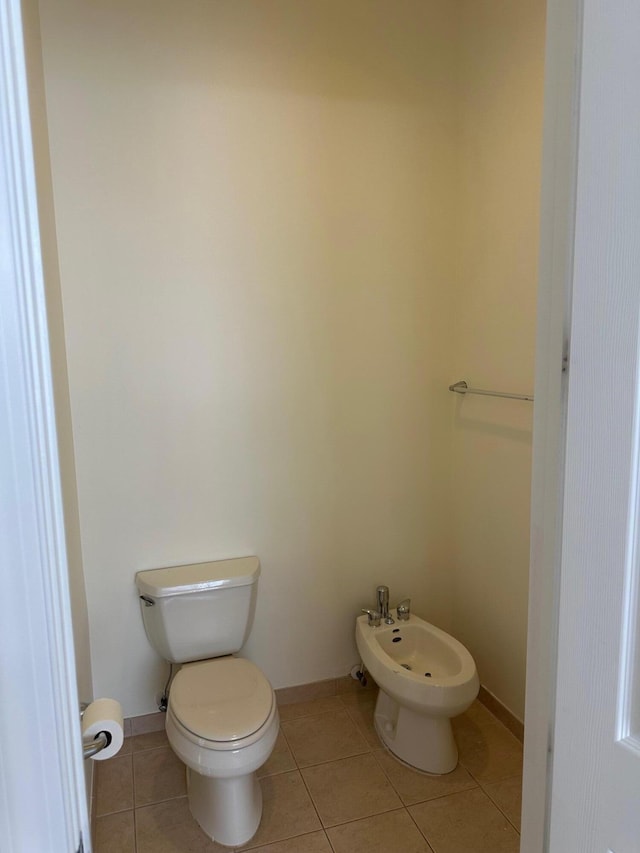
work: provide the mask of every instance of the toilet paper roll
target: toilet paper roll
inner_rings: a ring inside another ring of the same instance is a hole
[[[121,748],[124,740],[122,708],[118,701],[107,698],[100,698],[88,705],[82,717],[82,734],[84,743],[89,742],[102,732],[106,732],[110,737],[110,742],[108,746],[101,750],[93,756],[93,760],[106,760],[114,756]]]

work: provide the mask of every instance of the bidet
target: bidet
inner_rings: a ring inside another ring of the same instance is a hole
[[[384,745],[402,761],[422,771],[438,774],[451,772],[457,766],[457,750],[449,718],[464,712],[478,695],[479,681],[474,660],[466,648],[446,632],[410,613],[405,613],[398,624],[370,625],[365,615],[356,619],[356,643],[364,665],[380,688],[374,716],[375,728]]]

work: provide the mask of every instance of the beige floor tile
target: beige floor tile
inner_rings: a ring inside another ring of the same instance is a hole
[[[480,726],[485,725],[491,725],[496,723],[497,721],[494,715],[477,699],[476,699],[465,713],[454,719],[463,721],[467,720],[475,723]]]
[[[228,853],[230,848],[219,845],[209,839],[191,815],[186,797],[136,809],[136,833],[137,853],[213,853],[218,851]]]
[[[367,743],[371,748],[376,749],[381,747],[381,741],[376,731],[374,723],[374,713],[377,700],[373,697],[358,697],[356,701],[350,702],[346,706],[349,714]]]
[[[341,825],[327,830],[328,835],[335,853],[393,853],[400,850],[404,853],[432,853],[432,849],[427,843],[406,810],[402,809]]]
[[[279,706],[278,710],[280,716],[280,720],[284,721],[331,711],[340,710],[343,706],[338,696],[331,696],[329,697],[323,697],[293,704]]]
[[[522,800],[522,780],[521,775],[497,782],[484,783],[483,787],[485,791],[494,802],[511,822],[519,832],[520,831]]]
[[[336,691],[338,695],[343,695],[355,693],[363,693],[367,691],[377,691],[377,685],[367,672],[367,684],[364,688],[359,681],[349,676],[336,679]]]
[[[400,808],[402,804],[386,777],[371,754],[366,754],[308,768],[301,771],[324,826],[328,827]]]
[[[498,809],[481,789],[474,789],[433,800],[409,807],[410,813],[434,850],[438,853],[519,853],[519,835]]]
[[[369,747],[346,710],[341,710],[282,722],[282,729],[295,759],[300,768],[368,752]]]
[[[332,849],[324,831],[319,831],[283,841],[252,849],[257,853],[332,853]]]
[[[263,810],[261,823],[257,833],[249,843],[240,849],[251,849],[316,831],[322,828],[319,820],[299,771],[264,777],[260,781],[263,797]]]
[[[466,768],[477,781],[486,782],[497,781],[522,774],[522,745],[499,721],[488,724],[483,723],[479,724],[467,718],[462,722],[459,717],[453,728],[458,746],[460,763]]]
[[[292,771],[297,769],[296,763],[290,750],[284,735],[280,732],[273,751],[266,763],[257,771],[258,778],[284,772]]]
[[[97,818],[95,825],[95,843],[93,847],[94,853],[136,853],[134,818],[134,811],[130,810]]]
[[[405,805],[410,805],[476,787],[476,783],[465,769],[459,764],[453,772],[443,775],[430,775],[416,771],[403,764],[395,758],[385,749],[379,749],[374,752],[374,756],[382,768]]]
[[[144,750],[165,747],[169,747],[169,743],[165,730],[132,736],[130,739],[133,752],[138,752]]]
[[[124,738],[123,744],[118,753],[118,756],[121,756],[129,754],[133,751],[133,738],[129,735]]]
[[[133,758],[134,787],[135,803],[136,807],[159,802],[186,795],[186,784],[185,767],[170,748],[162,748],[134,753]]]
[[[122,756],[119,755],[105,761],[95,762],[96,782],[96,817],[116,812],[132,809],[134,804],[133,795],[132,757],[130,753]]]
[[[378,691],[377,687],[373,690],[367,690],[353,691],[340,694],[339,698],[343,705],[349,708],[361,706],[368,707],[373,704],[375,706],[378,696]]]

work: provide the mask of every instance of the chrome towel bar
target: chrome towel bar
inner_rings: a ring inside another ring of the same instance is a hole
[[[479,389],[469,387],[465,380],[461,380],[449,386],[449,391],[464,395],[465,394],[472,394],[490,396],[528,401],[534,402],[534,395],[525,395]]]

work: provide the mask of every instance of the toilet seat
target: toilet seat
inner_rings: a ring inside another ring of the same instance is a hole
[[[252,743],[261,736],[262,730],[272,715],[275,704],[275,697],[271,685],[258,667],[246,659],[229,656],[211,660],[201,661],[185,665],[175,677],[170,691],[169,710],[185,736],[193,742],[211,749],[237,749]]]

